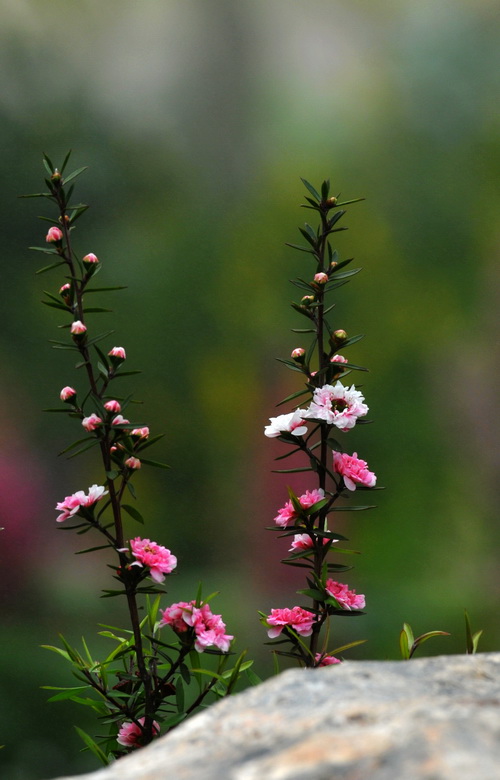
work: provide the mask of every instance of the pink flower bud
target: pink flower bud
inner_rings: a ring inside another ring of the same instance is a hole
[[[61,286],[59,290],[59,294],[63,297],[67,297],[71,290],[71,286],[70,283],[65,283],[65,284]]]
[[[49,230],[46,236],[46,242],[59,242],[63,239],[63,234],[60,228],[53,226]]]
[[[320,272],[314,275],[314,281],[318,284],[323,285],[327,283],[328,281],[328,276],[326,273]]]
[[[347,335],[346,331],[342,329],[337,329],[339,330],[334,331],[333,336],[335,341],[340,342],[344,341],[347,339]]]
[[[90,416],[86,417],[82,420],[82,426],[89,432],[95,430],[98,426],[102,424],[102,419],[93,412]]]
[[[145,426],[141,428],[136,428],[131,431],[131,436],[135,436],[146,439],[149,435],[149,427]]]
[[[138,458],[131,456],[125,460],[125,464],[128,468],[133,469],[140,469],[142,465],[140,460]]]
[[[96,255],[92,253],[89,253],[83,257],[83,261],[84,263],[95,264],[99,263],[99,261]]]
[[[301,300],[301,304],[307,307],[314,303],[316,299],[313,295],[305,295],[307,296],[303,296]]]
[[[63,402],[70,401],[76,396],[76,390],[70,386],[66,386],[61,390],[60,394],[60,398]]]
[[[345,364],[343,363],[348,363],[348,359],[339,354],[338,354],[331,357],[330,360],[331,363],[340,363]]]
[[[71,328],[71,333],[72,335],[76,335],[78,336],[84,334],[87,330],[87,328],[81,321],[77,320],[72,323]]]
[[[117,415],[117,416],[113,418],[112,423],[112,425],[120,425],[129,424],[130,421],[126,419],[120,414]]]
[[[115,414],[121,412],[121,407],[120,403],[116,400],[110,400],[104,404],[104,407],[108,412],[115,413]]]
[[[109,356],[118,360],[118,361],[122,361],[126,359],[126,353],[124,348],[122,347],[113,347],[108,353]]]
[[[305,349],[300,347],[301,348],[296,348],[292,351],[291,356],[292,358],[298,362],[303,362],[306,352],[305,354]]]

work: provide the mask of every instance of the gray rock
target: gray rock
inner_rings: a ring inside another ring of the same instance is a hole
[[[444,656],[400,662],[349,662],[315,670],[289,670],[257,687],[221,701],[150,745],[104,769],[79,777],[83,780],[247,780],[447,780],[500,780],[500,652],[471,656]],[[77,780],[74,776],[59,780]]]

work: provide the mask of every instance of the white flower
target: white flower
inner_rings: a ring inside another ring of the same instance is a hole
[[[338,380],[335,386],[326,385],[314,391],[313,399],[308,409],[303,413],[302,417],[321,420],[334,425],[344,431],[353,428],[358,418],[367,414],[369,408],[364,402],[364,397],[360,391],[356,390],[354,384],[348,389]]]
[[[284,433],[290,433],[295,436],[303,436],[307,431],[307,427],[304,423],[303,418],[306,410],[299,409],[294,412],[273,418],[270,418],[270,425],[265,426],[265,435],[269,437],[277,437]]]

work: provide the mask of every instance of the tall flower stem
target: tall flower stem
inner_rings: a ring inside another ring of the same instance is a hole
[[[126,483],[124,476],[121,488],[117,491],[114,479],[109,475],[112,470],[109,430],[106,425],[99,436],[99,444],[104,470],[107,475],[107,484],[115,534],[111,539],[118,556],[120,570],[123,574],[124,586],[130,620],[133,633],[138,673],[144,690],[144,723],[142,727],[144,744],[149,743],[153,739],[154,701],[150,675],[147,668],[141,632],[136,593],[136,580],[127,576],[126,559],[122,551],[125,543],[121,510],[121,500]],[[53,193],[59,209],[59,221],[64,237],[59,253],[61,257],[67,264],[75,299],[72,308],[75,318],[85,325],[85,317],[83,297],[88,276],[84,276],[82,280],[78,279],[71,242],[70,222],[67,213],[67,199],[57,177],[53,187]],[[85,339],[76,345],[82,358],[92,396],[101,403],[108,383],[105,379],[99,391],[89,350]],[[109,540],[110,536],[104,529],[97,527]]]

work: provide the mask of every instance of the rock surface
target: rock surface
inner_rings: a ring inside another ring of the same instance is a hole
[[[444,656],[400,662],[350,662],[315,670],[290,670],[257,687],[222,701],[193,718],[153,744],[103,769],[78,777],[82,780],[290,780],[455,780],[500,780],[500,652],[471,656]],[[77,780],[73,775],[59,780]]]

